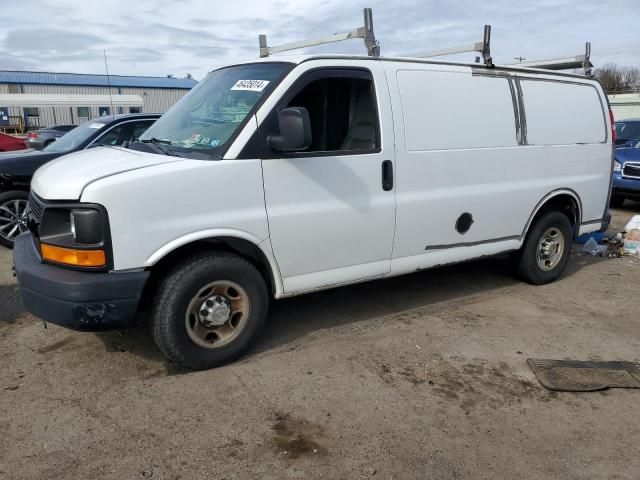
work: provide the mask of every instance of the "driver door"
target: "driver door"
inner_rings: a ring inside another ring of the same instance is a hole
[[[265,197],[272,247],[282,275],[285,292],[289,294],[382,276],[389,274],[395,226],[395,191],[392,183],[394,151],[390,106],[384,74],[374,62],[361,62],[364,67],[315,69],[304,74],[296,81],[262,123],[260,128]],[[268,134],[278,134],[277,112],[286,107],[305,107],[309,112],[313,139],[310,147],[304,151],[283,154],[271,151],[267,140]],[[385,173],[391,176],[391,184],[383,184]]]

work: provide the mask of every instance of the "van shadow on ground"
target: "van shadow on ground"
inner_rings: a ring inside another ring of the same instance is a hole
[[[253,355],[285,346],[294,347],[299,339],[322,330],[366,321],[419,308],[429,307],[445,301],[454,301],[516,285],[520,282],[512,276],[509,255],[501,255],[388,279],[373,281],[314,293],[272,302],[269,319],[260,339],[256,342],[250,352],[243,360],[250,360]],[[126,351],[156,361],[164,358],[153,342],[148,326],[142,320],[137,327],[122,334],[115,332],[102,332],[96,334],[103,342],[107,351]],[[563,276],[569,277],[588,265],[607,260],[581,256],[580,261],[573,255]],[[181,369],[167,364],[167,374],[183,373]]]
[[[0,324],[7,323],[12,323],[26,314],[21,298],[18,286],[15,283],[10,285],[0,285]]]

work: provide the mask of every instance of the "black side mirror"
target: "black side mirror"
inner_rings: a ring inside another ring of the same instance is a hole
[[[312,139],[311,127],[309,114],[306,108],[302,107],[290,107],[280,111],[278,115],[279,131],[280,135],[269,135],[266,140],[273,151],[289,152],[305,150],[311,145]]]
[[[635,146],[636,142],[637,141],[632,140],[627,142],[624,145],[624,146],[633,148]]]

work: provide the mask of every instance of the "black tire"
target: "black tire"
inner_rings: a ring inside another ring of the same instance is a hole
[[[572,242],[572,226],[567,216],[560,212],[554,211],[542,214],[530,228],[525,239],[523,246],[515,259],[516,275],[521,279],[531,284],[538,285],[549,283],[557,279],[562,273],[569,259]],[[542,238],[550,229],[555,229],[562,234],[563,249],[559,258],[553,267],[548,270],[543,269],[538,261],[537,255],[540,242]]]
[[[203,370],[219,366],[237,359],[247,351],[265,323],[268,310],[268,292],[264,279],[256,267],[244,259],[235,255],[223,252],[201,253],[190,257],[172,269],[159,283],[155,293],[151,313],[151,328],[154,340],[161,351],[171,360],[180,366],[195,370]],[[200,322],[192,315],[187,315],[193,302],[200,302],[204,297],[197,296],[212,282],[232,282],[242,289],[248,300],[248,313],[243,322],[243,326],[229,343],[216,348],[204,348],[191,339],[193,326],[188,333],[187,322]]]
[[[610,207],[615,208],[622,208],[624,204],[625,200],[625,198],[624,197],[616,196],[612,195],[610,199]]]
[[[9,239],[9,234],[14,227],[8,227],[10,216],[9,212],[5,210],[0,210],[0,244],[8,248],[13,249],[15,235]],[[0,193],[0,207],[8,203],[12,203],[14,200],[18,200],[23,205],[28,199],[28,193],[24,191],[15,190],[6,192]],[[26,231],[26,224],[19,225],[19,231]]]

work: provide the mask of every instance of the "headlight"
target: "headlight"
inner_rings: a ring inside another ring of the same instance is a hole
[[[39,228],[40,247],[43,260],[56,263],[80,267],[91,267],[95,268],[107,266],[107,257],[105,248],[106,224],[105,214],[98,208],[72,208],[50,207],[45,208]]]
[[[614,162],[613,171],[617,173],[621,173],[622,171],[622,164],[615,160]]]

